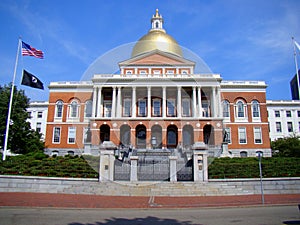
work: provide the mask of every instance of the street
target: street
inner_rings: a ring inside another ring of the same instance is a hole
[[[258,206],[254,207],[210,208],[176,209],[70,209],[48,208],[28,208],[6,207],[0,208],[0,217],[1,225],[11,225],[15,224],[30,225],[40,224],[50,225],[54,224],[65,225],[99,225],[104,224],[109,225],[114,224],[121,225],[131,224],[148,225],[152,224],[165,225],[173,224],[177,225],[181,224],[188,225],[196,224],[201,225],[207,224],[218,225],[229,225],[233,224],[242,225],[267,225],[290,224],[300,224],[300,215],[297,205],[292,206],[265,206],[267,207]]]

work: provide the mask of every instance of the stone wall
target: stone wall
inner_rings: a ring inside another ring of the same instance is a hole
[[[261,194],[260,189],[260,179],[234,179],[218,180],[212,179],[207,182],[127,182],[123,181],[117,182],[100,182],[96,179],[59,178],[55,178],[24,176],[12,176],[0,175],[0,192],[28,192],[51,193],[80,194],[110,195],[121,196],[205,196],[228,195],[240,195]],[[295,178],[267,178],[263,179],[264,194],[300,194],[300,177]]]

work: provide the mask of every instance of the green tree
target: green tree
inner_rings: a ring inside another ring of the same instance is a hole
[[[29,117],[27,110],[26,110],[29,106],[29,98],[25,94],[23,90],[18,90],[15,86],[12,104],[11,119],[8,138],[8,144],[7,149],[9,149],[15,153],[24,154],[35,151],[43,150],[45,144],[40,140],[41,134],[31,129],[30,124],[27,120]],[[9,85],[4,85],[3,88],[0,84],[0,129],[1,135],[0,144],[3,149],[5,138],[6,126],[8,110],[11,88],[11,84]]]
[[[275,140],[277,141],[272,141],[271,144],[272,152],[273,156],[286,157],[300,157],[300,137],[295,135],[293,135],[293,136],[280,139]]]

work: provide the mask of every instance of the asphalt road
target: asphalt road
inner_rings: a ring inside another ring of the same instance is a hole
[[[26,225],[50,225],[54,224],[61,225],[116,225],[134,225],[151,225],[155,224],[160,225],[177,225],[181,224],[188,225],[196,224],[201,225],[220,225],[256,225],[300,224],[300,215],[297,205],[292,206],[267,206],[249,207],[215,208],[171,209],[72,209],[38,208],[26,208],[4,207],[0,208],[0,225],[7,225],[19,224]]]

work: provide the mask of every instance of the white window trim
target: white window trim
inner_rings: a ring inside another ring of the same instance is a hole
[[[91,100],[89,100],[85,102],[85,103],[84,118],[88,118],[92,117],[92,109],[93,105]],[[91,105],[90,104],[91,110],[91,116],[87,116],[86,113],[87,115],[87,108],[89,101]]]
[[[68,103],[68,114],[67,121],[70,122],[79,122],[80,118],[80,104],[77,100],[73,100],[69,105]],[[75,102],[76,102],[77,106],[76,111],[76,117],[73,117],[71,116],[72,112],[72,103]]]
[[[252,115],[252,120],[255,122],[261,122],[261,118],[260,107],[260,103],[257,101],[252,101],[251,107]],[[258,106],[258,117],[254,117],[254,109],[253,111],[254,107],[254,104],[255,106],[254,102],[257,102]]]
[[[62,121],[64,109],[64,102],[60,100],[61,101],[57,101],[55,104],[54,121],[56,122],[61,121]],[[57,114],[58,113],[57,110],[58,112],[57,105],[58,107],[58,102],[61,102],[62,104],[61,117],[58,117]]]
[[[245,127],[239,127],[238,130],[238,140],[239,144],[245,145],[246,143],[247,145],[247,131]],[[240,136],[241,132],[239,131],[243,129],[245,132],[245,143],[241,143],[240,140],[241,140]]]
[[[122,112],[123,117],[130,117],[131,115],[131,99],[130,98],[126,98],[124,99],[123,100],[123,114]],[[127,102],[128,105],[129,103],[129,113],[127,116],[126,111],[126,107],[125,107]]]
[[[253,132],[254,136],[253,134],[254,140],[254,144],[263,144],[262,131],[261,127],[253,127]],[[259,129],[260,134],[260,138],[261,142],[260,143],[256,143],[255,138],[255,130],[258,129]]]
[[[230,120],[230,102],[227,100],[223,100],[222,103],[222,115],[224,119],[224,120],[229,122]],[[223,111],[224,107],[226,101],[227,104],[226,104],[228,107],[228,116],[224,116],[224,109]]]
[[[138,116],[145,117],[147,114],[147,103],[145,99],[139,99],[138,102]],[[143,102],[145,106],[145,113],[143,114],[141,114],[140,105],[141,102]]]
[[[106,118],[110,118],[112,115],[112,101],[105,101],[103,102],[104,110],[104,115],[102,115]],[[107,105],[111,105],[110,110],[110,115],[111,116],[107,115],[108,110]]]
[[[278,133],[282,133],[282,125],[281,121],[276,121],[275,124],[275,132]],[[280,125],[280,131],[277,131],[277,123],[281,124]]]
[[[190,117],[191,115],[191,103],[189,98],[183,98],[182,101],[182,109],[181,113],[182,111],[182,116],[185,117]],[[184,114],[184,102],[187,102],[188,104],[188,114]]]
[[[152,108],[152,115],[155,117],[160,117],[161,115],[162,108],[161,105],[161,100],[159,99],[153,99],[152,102],[153,107]],[[155,102],[159,102],[159,114],[158,115],[154,113],[155,111],[154,112],[155,106],[154,108]]]
[[[60,144],[61,140],[61,127],[53,127],[52,139],[52,143],[55,144]],[[59,128],[59,142],[55,142],[54,140],[55,136],[55,129],[58,128]]]
[[[247,104],[243,101],[241,100],[237,100],[234,106],[235,120],[237,122],[248,122]],[[238,117],[238,102],[242,102],[243,104],[244,116],[242,117]]]
[[[77,131],[76,127],[68,127],[68,136],[67,143],[70,144],[75,144],[76,142],[76,129]],[[70,136],[70,132],[71,128],[74,129],[74,135],[75,133],[74,142],[70,142],[70,138],[71,138]]]
[[[171,98],[172,99],[167,99],[167,116],[171,117],[175,117],[176,115],[176,107],[175,103],[176,103],[175,99]],[[168,103],[171,103],[173,106],[173,114],[170,114],[169,111]]]

